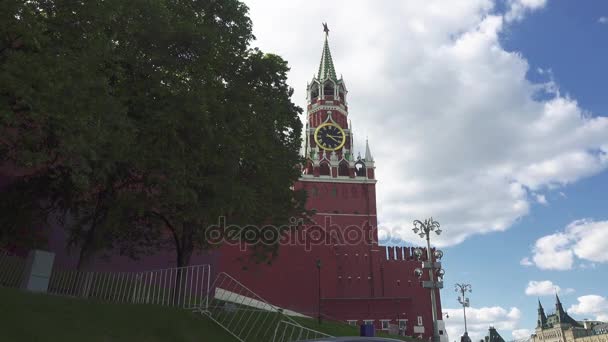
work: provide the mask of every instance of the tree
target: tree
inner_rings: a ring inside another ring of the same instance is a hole
[[[194,112],[190,120],[181,121],[187,126],[177,128],[182,134],[147,143],[163,145],[167,144],[185,146],[179,153],[167,153],[162,157],[163,163],[150,185],[152,215],[160,220],[170,231],[176,246],[178,266],[186,266],[195,247],[209,247],[205,234],[207,229],[218,221],[220,216],[242,227],[266,224],[280,225],[286,223],[291,215],[299,215],[304,212],[303,205],[305,199],[301,193],[294,192],[291,187],[301,173],[298,168],[301,124],[298,118],[299,109],[290,102],[291,90],[286,84],[287,64],[276,55],[266,55],[253,49],[230,76],[217,94],[215,107],[202,115]],[[257,244],[256,252],[263,258],[276,251],[276,244]],[[158,150],[160,146],[151,149]]]
[[[74,219],[69,230],[78,231],[71,237],[83,236],[81,256],[92,250],[93,237],[105,220],[109,204],[114,201],[115,188],[124,187],[124,181],[133,175],[129,166],[132,150],[124,148],[131,145],[134,129],[125,113],[122,99],[112,92],[112,78],[118,71],[112,59],[114,49],[103,22],[109,11],[100,4],[45,0],[39,1],[4,1],[0,15],[0,130],[0,164],[3,168],[3,178],[10,178],[0,197],[0,207],[2,230],[0,242],[13,243],[23,240],[16,233],[34,225],[43,226],[51,212],[55,217],[68,212]]]
[[[280,58],[248,47],[253,38],[246,6],[236,0],[210,1],[157,0],[145,1],[92,1],[42,0],[26,2],[15,0],[7,3],[0,15],[0,147],[0,164],[11,179],[0,197],[0,222],[4,226],[0,240],[11,241],[21,226],[39,223],[50,214],[65,213],[71,244],[80,247],[81,267],[99,251],[117,249],[133,257],[161,244],[166,229],[176,249],[178,266],[187,265],[195,247],[210,247],[204,232],[222,215],[239,224],[284,223],[289,216],[303,212],[303,195],[289,189],[299,175],[298,171],[301,124],[297,115],[302,111],[290,101],[292,91],[286,84],[287,63]],[[276,243],[255,249],[263,256],[276,252]],[[10,214],[16,207],[25,209],[19,217]]]

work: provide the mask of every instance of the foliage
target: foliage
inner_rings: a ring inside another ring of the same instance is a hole
[[[303,195],[289,189],[299,174],[298,170],[301,124],[297,115],[302,111],[290,101],[292,91],[286,84],[287,64],[280,57],[247,48],[253,38],[246,6],[236,0],[214,1],[153,0],[131,1],[9,0],[4,2],[0,17],[0,174],[9,175],[11,180],[0,195],[0,243],[15,242],[16,232],[25,227],[43,225],[48,216],[63,218],[70,235],[70,244],[80,248],[80,260],[84,263],[99,251],[117,249],[133,257],[159,247],[164,241],[163,229],[168,229],[178,255],[178,266],[187,264],[194,247],[209,247],[204,231],[222,215],[240,224],[283,223],[290,215],[302,212]],[[262,258],[269,251],[262,248]]]
[[[4,341],[87,341],[98,342],[113,341],[138,342],[185,341],[236,342],[235,338],[213,322],[203,316],[197,316],[183,309],[163,307],[154,305],[110,304],[64,297],[27,293],[17,290],[0,287],[0,320],[3,324],[2,335]]]

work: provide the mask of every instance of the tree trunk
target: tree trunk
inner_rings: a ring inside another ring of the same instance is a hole
[[[193,227],[186,223],[182,224],[181,236],[175,238],[176,242],[177,264],[178,270],[175,282],[174,291],[174,302],[178,306],[184,306],[188,299],[185,295],[187,292],[186,275],[188,271],[187,266],[189,266],[194,247],[193,244]]]

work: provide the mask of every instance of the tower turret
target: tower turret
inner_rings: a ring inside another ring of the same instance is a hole
[[[316,177],[338,179],[349,179],[353,181],[365,181],[374,179],[374,163],[368,143],[366,141],[365,159],[354,159],[356,151],[353,145],[353,134],[348,115],[348,108],[346,100],[347,90],[342,76],[338,78],[333,61],[328,38],[329,31],[327,24],[323,23],[324,41],[318,71],[307,85],[307,120],[303,151],[307,161],[303,172],[305,177]]]
[[[540,301],[539,299],[538,301],[538,311],[537,328],[543,328],[545,325],[546,327],[547,319],[544,310]]]
[[[557,293],[556,292],[555,298],[556,296],[556,305],[555,303],[556,311],[556,315],[558,322],[562,323],[565,319],[565,312],[563,308],[562,304]]]

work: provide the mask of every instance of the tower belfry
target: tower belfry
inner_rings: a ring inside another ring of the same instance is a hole
[[[336,180],[347,178],[353,180],[365,181],[374,180],[374,164],[367,142],[365,153],[366,159],[354,158],[353,134],[348,117],[347,90],[343,77],[338,78],[332,57],[329,42],[329,30],[327,23],[323,23],[324,41],[318,71],[307,85],[307,116],[305,146],[306,165],[303,178],[318,177],[328,177]]]

